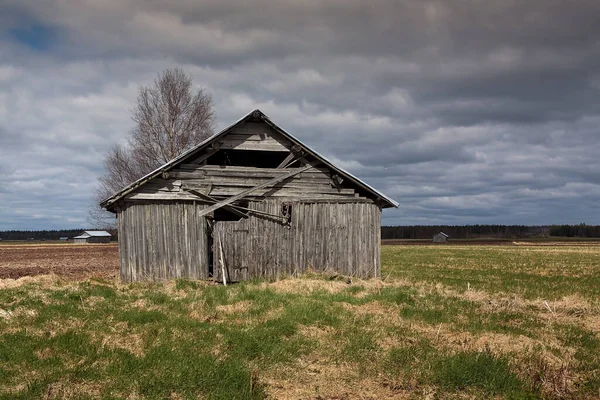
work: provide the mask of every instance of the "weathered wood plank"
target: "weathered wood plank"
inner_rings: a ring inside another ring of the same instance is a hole
[[[234,280],[242,280],[254,276],[274,277],[283,274],[303,273],[309,268],[321,271],[326,270],[365,278],[380,275],[380,256],[379,251],[381,210],[372,202],[347,199],[347,202],[307,201],[298,200],[292,203],[292,222],[289,228],[276,218],[251,215],[248,219],[215,223],[215,233],[220,232],[224,234],[223,248],[229,276]],[[206,219],[199,215],[207,204],[187,202],[128,203],[119,215],[121,278],[125,281],[182,277],[193,279],[205,279],[208,273],[208,252]],[[248,208],[261,212],[280,215],[284,201],[276,198],[270,198],[263,201],[251,201]],[[214,264],[219,265],[217,256]]]
[[[175,179],[187,180],[192,179],[212,179],[229,178],[250,179],[273,178],[294,170],[288,168],[279,170],[273,169],[266,169],[254,171],[244,171],[232,170],[224,168],[220,169],[212,169],[210,170],[202,168],[200,169],[190,170],[175,169],[169,172],[170,176]],[[330,183],[329,175],[319,171],[314,172],[307,172],[297,177],[296,179],[305,179],[322,180]]]
[[[276,183],[286,179],[312,168],[312,166],[308,166],[299,170],[293,171],[281,176],[268,181],[264,183],[249,189],[245,190],[240,193],[233,196],[214,205],[210,206],[201,212],[199,216],[205,215],[217,209],[241,199],[246,196],[251,194],[255,191]]]
[[[118,226],[120,238],[120,244],[121,277],[124,281],[155,280],[171,279],[181,277],[193,279],[208,279],[208,251],[205,218],[197,218],[197,210],[205,208],[205,204],[190,202],[156,202],[148,204],[129,203],[120,214],[121,221]]]
[[[235,141],[240,142],[244,141],[253,142],[263,142],[276,143],[288,146],[293,146],[289,140],[282,138],[275,138],[270,135],[265,133],[245,132],[234,132],[229,134],[225,137],[220,140],[220,142],[229,141]]]
[[[250,194],[255,197],[260,196],[267,196],[271,195],[276,196],[297,196],[306,197],[310,195],[328,195],[342,197],[354,197],[354,191],[351,189],[345,189],[339,192],[336,189],[330,188],[300,187],[294,186],[281,186],[277,187],[268,187],[256,190]],[[218,196],[232,196],[243,192],[249,186],[245,185],[240,187],[234,186],[226,186],[214,185],[209,195]]]
[[[270,151],[281,152],[288,151],[288,148],[281,144],[276,142],[265,142],[267,141],[259,142],[249,142],[245,141],[239,142],[222,141],[221,144],[221,149],[240,150]]]
[[[203,200],[198,196],[182,191],[177,193],[166,192],[144,193],[134,193],[130,194],[125,197],[128,200],[199,200]]]
[[[247,177],[218,177],[208,176],[203,179],[192,179],[183,181],[183,186],[206,185],[211,184],[225,186],[245,186],[252,187],[268,181],[269,179],[273,179],[274,177],[251,178]],[[295,185],[301,187],[320,187],[330,189],[332,188],[331,183],[325,179],[316,179],[307,177],[298,179],[294,179],[297,177],[293,177],[282,182],[272,185],[275,186]]]
[[[186,190],[196,195],[204,200],[205,200],[212,204],[216,204],[220,201],[210,196],[192,188],[186,188]],[[231,205],[230,205],[222,207],[226,210],[234,214],[244,218],[248,218],[248,214],[238,210],[237,208]]]
[[[215,171],[248,172],[259,172],[279,175],[288,173],[289,172],[302,169],[304,167],[294,168],[283,169],[285,170],[270,168],[251,167],[241,166],[226,166],[208,165],[204,165],[199,168],[200,170],[207,171]],[[310,171],[310,173],[318,174],[319,173],[325,173],[329,178],[329,172],[327,168],[320,167],[313,165],[313,170]]]
[[[277,169],[282,169],[292,162],[296,156],[294,153],[290,153],[278,166]]]

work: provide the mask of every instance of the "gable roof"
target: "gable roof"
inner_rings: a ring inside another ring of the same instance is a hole
[[[97,237],[110,237],[112,236],[109,232],[105,231],[84,231],[82,234],[74,238],[78,238]]]
[[[450,236],[448,235],[443,232],[440,232],[435,235],[434,236],[442,235],[447,238]]]
[[[233,130],[234,128],[251,119],[260,119],[281,135],[290,141],[295,145],[299,145],[304,151],[344,178],[351,182],[382,201],[383,208],[398,207],[399,203],[374,188],[330,161],[315,151],[311,149],[299,140],[273,122],[263,113],[258,108],[250,112],[240,119],[209,138],[141,178],[134,182],[100,203],[101,207],[107,208],[111,205],[142,185],[174,167],[186,159],[192,157]]]

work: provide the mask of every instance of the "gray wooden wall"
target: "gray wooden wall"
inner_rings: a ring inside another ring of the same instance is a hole
[[[134,203],[130,204],[118,215],[120,267],[121,280],[125,282],[148,280],[158,280],[178,278],[201,279],[208,279],[208,250],[206,220],[202,217],[197,217],[197,213],[207,206],[197,202],[172,202]]]
[[[222,167],[209,165],[183,164],[169,172],[169,178],[155,178],[126,196],[127,200],[195,200],[200,198],[185,189],[190,188],[197,189],[208,195],[220,197],[233,196],[247,189],[298,169],[295,168],[274,169],[232,166]],[[338,199],[343,200],[351,198],[365,198],[352,188],[336,187],[331,178],[329,171],[323,168],[316,168],[301,173],[284,181],[256,191],[251,194],[248,198],[281,197],[299,199]]]
[[[318,271],[333,271],[346,275],[366,278],[380,276],[380,237],[381,211],[374,203],[356,201],[351,203],[315,202],[311,203],[293,202],[290,229],[275,218],[257,216],[233,222],[216,222],[214,229],[215,255],[215,278],[222,281],[219,243],[221,238],[228,279],[236,281],[256,277],[274,277],[282,274],[291,275],[305,272],[310,269]],[[270,199],[262,202],[250,202],[250,208],[272,214],[281,214],[282,200]]]

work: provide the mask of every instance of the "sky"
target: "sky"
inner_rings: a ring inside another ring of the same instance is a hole
[[[116,143],[124,143],[133,125],[130,114],[140,85],[149,85],[165,68],[180,67],[194,78],[194,86],[205,88],[214,98],[218,128],[225,127],[256,107],[303,142],[399,202],[398,209],[383,210],[383,225],[438,224],[600,224],[600,2],[541,0],[515,1],[425,0],[370,1],[346,0],[292,0],[242,2],[237,0],[175,1],[119,0],[94,1],[78,0],[3,0],[0,4],[0,229],[55,229],[88,226],[88,211],[107,150]]]

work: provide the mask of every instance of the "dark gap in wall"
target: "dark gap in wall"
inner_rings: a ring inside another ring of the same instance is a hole
[[[289,152],[258,151],[250,150],[222,150],[211,156],[207,161],[208,165],[228,166],[232,165],[237,166],[242,166],[264,168],[277,168],[282,161],[288,156]]]
[[[239,221],[243,218],[231,212],[224,208],[220,208],[214,211],[214,219],[213,217],[214,222],[227,221]],[[249,202],[246,200],[237,201],[235,204],[248,209]]]

